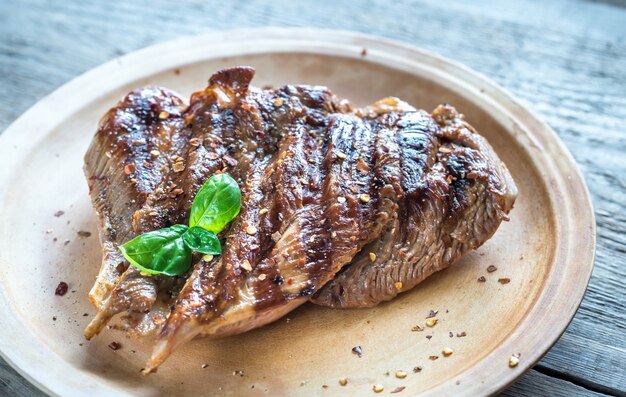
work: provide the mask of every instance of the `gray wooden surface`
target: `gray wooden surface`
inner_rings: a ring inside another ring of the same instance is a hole
[[[575,396],[626,395],[626,143],[626,3],[615,1],[495,1],[361,1],[320,0],[310,3],[280,0],[236,2],[197,0],[181,3],[158,1],[90,1],[0,0],[0,131],[41,98],[79,74],[114,57],[163,40],[215,30],[264,26],[304,26],[354,30],[383,36],[407,42],[461,62],[487,75],[512,92],[553,127],[576,158],[591,191],[598,225],[598,242],[595,269],[585,298],[580,309],[565,334],[539,364],[502,394],[506,396]],[[40,392],[0,360],[0,396],[41,396]]]

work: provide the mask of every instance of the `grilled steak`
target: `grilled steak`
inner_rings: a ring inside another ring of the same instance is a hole
[[[510,176],[487,142],[450,106],[439,106],[431,116],[391,97],[362,109],[355,109],[323,87],[293,86],[262,90],[249,86],[255,70],[245,67],[220,70],[210,79],[208,88],[192,95],[189,106],[177,95],[159,87],[134,91],[106,115],[86,156],[86,170],[95,207],[100,216],[104,256],[100,274],[90,296],[99,312],[85,332],[88,339],[99,332],[112,316],[122,312],[126,331],[142,335],[157,330],[156,347],[144,373],[154,372],[174,348],[196,336],[218,337],[242,332],[271,322],[310,299],[317,304],[345,308],[371,306],[409,289],[434,272],[443,268],[486,241],[511,209],[517,192]],[[178,223],[186,223],[195,193],[212,174],[227,172],[238,182],[243,196],[239,215],[222,235],[226,240],[221,256],[197,258],[190,273],[181,277],[147,276],[125,262],[117,247],[139,234]]]
[[[448,105],[441,105],[431,114],[438,126],[425,123],[421,129],[400,130],[398,139],[402,141],[401,148],[402,189],[404,196],[398,209],[398,215],[385,226],[385,232],[356,255],[348,266],[311,299],[314,303],[337,308],[353,308],[373,306],[413,287],[434,272],[444,269],[467,252],[480,246],[493,235],[502,220],[508,220],[507,216],[518,193],[509,173],[486,140],[473,129],[454,108]],[[407,118],[413,118],[417,114],[408,112],[399,116],[398,123],[403,124]]]

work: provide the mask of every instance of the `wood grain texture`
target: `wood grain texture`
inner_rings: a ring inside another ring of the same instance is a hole
[[[512,92],[556,130],[575,157],[586,179],[593,198],[598,226],[598,241],[595,270],[582,306],[563,337],[538,365],[539,372],[531,371],[510,390],[517,395],[558,395],[566,381],[583,391],[620,395],[626,394],[626,333],[624,281],[626,277],[626,163],[626,135],[623,121],[626,117],[626,12],[624,5],[610,3],[557,1],[540,4],[528,1],[507,2],[483,1],[470,3],[425,1],[419,2],[396,1],[391,7],[386,1],[363,1],[356,10],[351,2],[321,1],[309,4],[276,0],[239,3],[189,1],[183,6],[161,1],[124,3],[120,2],[51,2],[39,0],[12,2],[1,0],[0,8],[0,104],[0,131],[5,128],[26,109],[55,88],[79,74],[114,57],[159,41],[213,30],[271,25],[324,27],[362,31],[404,41],[461,62],[490,77]],[[26,390],[24,381],[4,366],[0,370],[0,395],[39,395],[32,387]]]

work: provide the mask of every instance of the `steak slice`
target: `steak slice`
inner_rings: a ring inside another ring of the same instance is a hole
[[[400,215],[386,226],[386,232],[362,250],[348,266],[311,299],[314,303],[335,308],[351,308],[368,307],[393,298],[399,293],[410,289],[430,275],[449,266],[467,252],[480,246],[490,238],[512,208],[517,192],[515,185],[505,165],[500,161],[488,142],[473,129],[454,108],[448,105],[441,105],[431,114],[440,128],[419,131],[408,129],[401,130],[403,186],[407,196],[400,209]],[[421,164],[413,163],[419,150],[425,153],[419,138],[424,133],[437,138],[438,154],[424,157],[427,161]],[[396,122],[403,125],[416,114],[404,113]]]
[[[165,158],[159,154],[174,151],[186,145],[184,137],[178,135],[181,123],[180,115],[186,107],[182,98],[167,89],[150,87],[133,91],[103,117],[93,141],[85,156],[85,172],[89,182],[89,188],[92,202],[99,216],[100,237],[103,248],[103,258],[101,268],[96,281],[89,295],[92,302],[99,309],[103,308],[128,265],[117,247],[132,238],[136,233],[132,226],[134,212],[141,208],[157,186],[167,177],[167,167]],[[153,281],[141,288],[130,287],[127,293],[143,295],[140,300],[153,300]]]

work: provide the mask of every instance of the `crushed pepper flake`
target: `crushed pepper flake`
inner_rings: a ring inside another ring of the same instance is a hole
[[[403,386],[398,386],[400,387],[397,387],[389,393],[393,393],[392,394],[401,392],[407,387]]]
[[[58,212],[57,210],[54,214],[55,217],[62,217],[60,216],[64,215],[64,211],[60,210]]]
[[[64,296],[67,292],[69,287],[67,283],[61,280],[55,290],[55,295],[60,296]]]
[[[478,279],[479,282],[486,282],[486,280],[485,276],[480,276]]]
[[[422,371],[422,367],[420,366],[416,366],[413,368],[413,372],[416,373],[418,373]]]
[[[242,264],[239,266],[247,271],[252,271],[252,268],[250,263],[247,259],[243,259]]]
[[[438,359],[439,357],[440,356],[432,355],[428,357],[430,358],[429,359],[433,361]]]
[[[430,310],[426,317],[428,320],[428,318],[432,318],[436,316],[438,313],[438,311]]]
[[[461,332],[456,334],[457,337],[463,337],[467,336],[467,333],[464,331]]]
[[[447,357],[451,356],[454,352],[453,349],[452,349],[448,347],[444,347],[442,350],[442,354],[446,357]]]
[[[487,268],[487,272],[492,273],[496,271],[497,269],[497,267],[493,265],[491,265]]]
[[[116,351],[120,349],[122,347],[120,343],[113,341],[115,342],[111,342],[108,346],[111,350]]]
[[[179,161],[177,161],[172,164],[172,168],[174,172],[179,173],[183,171],[184,171],[185,167],[184,163],[181,158],[181,160]]]
[[[499,277],[498,282],[504,285],[505,284],[507,284],[511,282],[510,278],[500,278]]]
[[[352,352],[357,355],[358,355],[359,358],[361,358],[363,353],[360,345],[358,345],[352,348]]]

